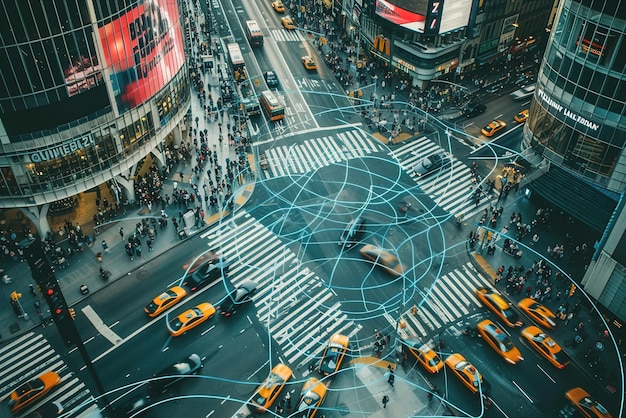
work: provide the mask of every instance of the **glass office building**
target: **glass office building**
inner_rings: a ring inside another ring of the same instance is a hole
[[[522,151],[528,160],[536,163],[540,160],[551,164],[539,164],[546,173],[528,185],[531,189],[603,234],[594,247],[594,255],[582,281],[585,291],[624,323],[626,316],[626,167],[626,3],[620,1],[598,0],[564,0],[559,8],[539,74],[535,95],[530,106],[530,113],[524,132]]]
[[[142,159],[151,153],[159,162],[165,142],[181,141],[184,117],[190,107],[190,84],[186,67],[180,17],[177,2],[168,0],[3,0],[0,4],[0,208],[38,208],[27,212],[46,216],[47,205],[75,195],[114,179],[120,193],[132,199],[134,170]],[[46,232],[46,222],[35,222]]]
[[[598,186],[620,193],[626,186],[626,81],[626,6],[621,2],[585,0],[579,1],[565,0],[562,4],[547,47],[528,121],[525,131],[524,148],[528,147],[548,160],[580,176]]]

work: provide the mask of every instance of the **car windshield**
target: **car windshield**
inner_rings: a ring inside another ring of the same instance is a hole
[[[320,397],[318,394],[312,391],[309,391],[304,395],[302,400],[299,406],[298,411],[303,411],[308,409],[319,401]]]
[[[502,311],[503,315],[511,322],[514,323],[518,321],[519,317],[517,313],[511,309],[505,309],[503,310]]]
[[[175,331],[180,329],[182,326],[183,325],[181,321],[176,318],[170,322],[170,328]]]
[[[582,407],[589,410],[593,409],[594,407],[602,414],[607,414],[608,410],[601,405],[601,404],[596,401],[595,401],[588,397],[584,397],[579,402]]]
[[[431,366],[436,366],[441,363],[441,359],[437,356],[429,360],[428,364]]]
[[[493,128],[492,125],[489,125],[487,126],[483,129],[487,132],[491,132]]]

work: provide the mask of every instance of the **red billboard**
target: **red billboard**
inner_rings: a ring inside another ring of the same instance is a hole
[[[423,1],[405,0],[376,0],[376,13],[383,18],[401,26],[407,29],[426,34],[440,34],[449,32],[467,26],[470,18],[472,4],[472,0],[427,0]]]
[[[184,51],[177,2],[169,0],[148,0],[99,29],[105,65],[109,69],[112,88],[120,113],[135,107],[152,97],[169,82],[182,66],[184,62]]]

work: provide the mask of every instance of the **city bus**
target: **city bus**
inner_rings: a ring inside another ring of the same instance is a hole
[[[271,121],[275,121],[279,120],[284,119],[284,107],[271,91],[267,90],[261,93],[260,99],[260,103],[263,110],[266,115]]]
[[[257,20],[247,20],[246,23],[246,35],[249,43],[251,47],[263,46],[264,41],[263,34],[258,25]]]
[[[236,81],[241,81],[247,78],[243,56],[240,49],[239,45],[236,43],[229,43],[227,46],[230,66],[234,77]]]

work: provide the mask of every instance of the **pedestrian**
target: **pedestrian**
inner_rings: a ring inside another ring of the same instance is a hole
[[[137,256],[139,258],[141,257],[142,249],[140,244],[136,243],[135,244],[134,249]]]
[[[124,238],[124,232],[123,227],[120,227],[119,229],[119,233],[121,237],[122,241]]]
[[[103,248],[104,252],[109,253],[110,251],[109,247],[108,246],[108,245],[105,240],[102,240],[101,244]]]
[[[146,242],[147,245],[149,249],[149,251],[152,251],[153,250],[152,245],[152,239],[150,238],[148,238]]]
[[[388,383],[393,387],[394,387],[395,379],[395,377],[393,369],[392,370],[391,366],[388,366],[390,373],[388,379]]]
[[[386,408],[387,404],[389,401],[389,399],[387,395],[384,395],[382,399],[382,403],[384,408]]]

